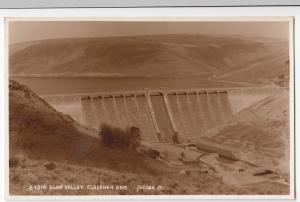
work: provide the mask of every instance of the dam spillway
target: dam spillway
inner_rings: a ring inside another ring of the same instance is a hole
[[[68,114],[80,123],[88,127],[98,129],[101,123],[106,123],[117,127],[124,128],[134,126],[138,127],[141,131],[142,139],[148,142],[171,142],[174,134],[177,134],[181,139],[186,140],[195,139],[208,134],[225,124],[233,114],[263,98],[277,92],[282,89],[277,88],[253,89],[248,88],[224,89],[191,89],[171,90],[166,88],[162,88],[157,90],[147,89],[139,91],[108,92],[65,95],[50,95],[42,96],[47,102],[59,111]]]

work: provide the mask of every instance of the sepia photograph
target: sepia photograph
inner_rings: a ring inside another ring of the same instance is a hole
[[[97,196],[120,195],[237,196],[280,196],[289,198],[294,192],[293,142],[294,138],[294,114],[293,17],[243,17],[225,18],[116,19],[86,18],[6,18],[6,37],[9,105],[8,164],[8,187],[10,196]]]

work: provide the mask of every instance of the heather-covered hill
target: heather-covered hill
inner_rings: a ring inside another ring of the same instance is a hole
[[[272,71],[268,71],[272,65],[273,72],[286,74],[288,69],[284,62],[288,61],[288,43],[284,41],[268,40],[259,40],[237,36],[216,36],[177,34],[172,35],[133,36],[129,37],[114,37],[79,39],[58,39],[30,42],[22,44],[11,45],[10,50],[10,75],[69,76],[154,76],[167,76],[212,75],[218,77],[220,74],[220,79],[228,78],[228,80],[232,79],[232,75],[236,75],[238,71],[247,71],[254,68],[263,70],[257,71],[256,77],[250,77],[252,78],[273,76]]]
[[[86,165],[117,170],[134,172],[139,173],[156,173],[155,168],[157,162],[148,163],[144,156],[127,152],[125,153],[120,150],[111,150],[102,146],[100,139],[91,135],[89,129],[83,128],[70,117],[58,112],[28,88],[14,81],[10,81],[9,92],[9,136],[10,134],[9,142],[10,156],[11,158],[17,155],[24,155],[29,158],[34,160],[55,161],[80,165]],[[126,162],[121,160],[127,158]]]

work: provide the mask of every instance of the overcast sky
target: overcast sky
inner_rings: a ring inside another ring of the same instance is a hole
[[[218,35],[242,35],[252,37],[262,37],[288,39],[289,34],[288,22],[109,22],[83,21],[79,22],[65,21],[13,21],[9,23],[9,39],[10,43],[15,43],[45,39],[60,38],[93,37],[118,36],[138,35],[155,34],[180,34],[180,33]]]

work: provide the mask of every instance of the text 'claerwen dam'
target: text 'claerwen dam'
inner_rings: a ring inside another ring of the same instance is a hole
[[[44,95],[43,98],[59,111],[68,114],[78,122],[88,127],[94,128],[98,128],[101,123],[106,123],[123,128],[133,126],[140,128],[143,141],[152,142],[171,142],[174,134],[187,141],[205,136],[215,132],[220,127],[230,120],[232,115],[271,95],[281,92],[285,88],[271,87],[251,87],[246,88],[235,88],[179,89],[174,90],[165,88],[155,89],[148,89],[137,91],[107,92],[77,94],[57,95]]]

